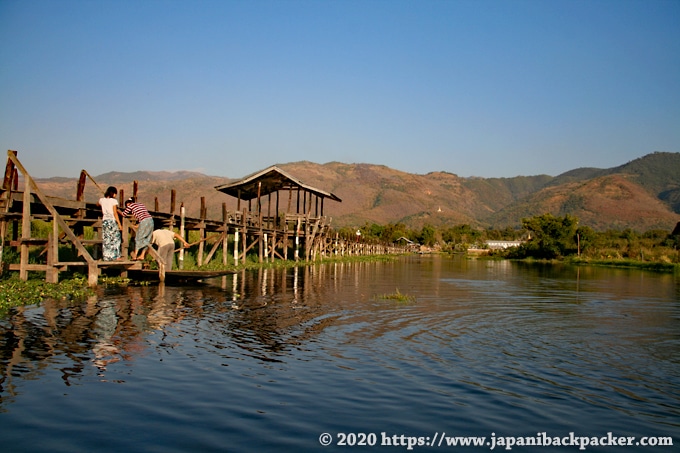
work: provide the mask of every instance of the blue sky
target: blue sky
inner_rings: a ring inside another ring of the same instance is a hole
[[[236,179],[274,164],[300,161],[380,164],[411,173],[446,171],[463,176],[502,177],[542,174],[556,175],[578,167],[613,167],[655,151],[680,151],[680,0],[474,0],[214,1],[0,0],[0,148],[18,150],[20,159],[34,177],[77,176],[84,167],[92,176],[111,171],[193,170]]]

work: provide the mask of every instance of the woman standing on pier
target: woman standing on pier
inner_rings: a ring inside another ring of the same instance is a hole
[[[121,234],[122,226],[118,214],[118,201],[116,201],[117,189],[110,185],[107,189],[103,197],[99,199],[98,204],[102,209],[102,239],[103,261],[111,261],[121,259]]]

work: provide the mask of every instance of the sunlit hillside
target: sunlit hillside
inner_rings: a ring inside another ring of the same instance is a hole
[[[363,164],[295,162],[278,165],[284,170],[305,183],[336,195],[342,199],[342,203],[326,201],[325,214],[333,218],[332,224],[337,227],[363,225],[367,222],[381,224],[401,222],[412,228],[419,228],[426,224],[434,226],[468,224],[481,228],[501,228],[520,225],[522,218],[549,212],[558,215],[571,214],[579,218],[581,225],[587,225],[597,230],[632,228],[641,231],[652,229],[672,229],[680,219],[680,153],[653,153],[612,169],[580,168],[556,176],[542,175],[507,178],[462,178],[451,172],[434,172],[422,175],[403,172],[382,165]],[[133,181],[138,181],[139,199],[153,210],[157,200],[160,211],[170,211],[171,190],[176,192],[176,212],[183,202],[189,216],[198,216],[203,196],[210,218],[221,218],[222,204],[226,203],[228,209],[236,209],[236,200],[215,190],[215,186],[234,180],[190,172],[142,172],[128,173],[110,172],[87,182],[86,199],[95,201],[106,186],[115,185],[127,195],[132,195]],[[48,194],[68,198],[75,198],[77,175],[72,178],[39,179],[39,185]]]

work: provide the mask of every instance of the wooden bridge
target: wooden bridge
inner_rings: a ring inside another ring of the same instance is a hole
[[[183,203],[176,212],[176,190],[171,191],[171,205],[168,212],[160,211],[157,197],[150,212],[156,225],[175,229],[187,239],[190,231],[198,232],[196,264],[202,266],[211,262],[217,250],[222,249],[222,266],[245,264],[247,254],[257,252],[259,261],[301,259],[309,261],[332,256],[406,253],[405,247],[353,241],[341,237],[331,229],[329,218],[323,215],[325,199],[341,202],[335,195],[306,185],[277,167],[271,167],[240,181],[215,187],[219,191],[238,198],[237,211],[228,211],[223,202],[221,219],[208,219],[205,198],[201,197],[201,210],[198,218],[186,217]],[[142,261],[104,261],[98,258],[101,253],[101,209],[96,203],[85,201],[85,186],[88,180],[99,188],[96,182],[85,170],[81,171],[74,200],[47,196],[19,161],[16,150],[7,152],[7,161],[3,183],[0,189],[0,260],[3,270],[18,271],[21,279],[27,280],[29,272],[45,272],[46,282],[58,282],[59,273],[73,268],[86,269],[90,286],[95,286],[104,268],[125,275],[128,270],[142,269]],[[51,231],[46,238],[33,236],[31,226],[34,219],[51,223]],[[123,257],[128,257],[128,244],[131,237],[131,220],[124,217],[122,236]],[[158,264],[160,281],[164,281],[165,273],[173,264],[163,262],[151,246],[149,252]],[[78,259],[61,261],[59,255],[59,245],[70,245]],[[20,263],[7,264],[3,258],[7,247],[14,249],[20,257]],[[179,268],[183,268],[185,249],[179,250]],[[132,198],[137,198],[139,187],[134,181]],[[92,239],[85,239],[86,226],[93,231]],[[30,262],[31,250],[35,256],[38,249],[38,262]],[[120,189],[119,198],[124,200],[124,193]],[[241,207],[242,202],[248,202],[248,207]]]

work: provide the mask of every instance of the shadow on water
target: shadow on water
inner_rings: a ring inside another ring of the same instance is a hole
[[[342,263],[300,268],[242,272],[186,287],[158,286],[100,288],[95,296],[80,302],[46,300],[41,306],[16,308],[0,322],[0,424],[6,444],[25,450],[71,451],[98,447],[102,426],[110,435],[109,452],[130,448],[165,451],[269,449],[282,446],[305,450],[316,449],[320,432],[369,432],[418,435],[445,430],[458,435],[536,435],[537,431],[553,431],[558,435],[574,431],[597,435],[614,430],[639,436],[675,433],[680,427],[680,286],[677,276],[629,270],[415,256],[388,263]],[[408,301],[380,297],[398,292],[409,296]],[[129,427],[144,422],[144,434]]]

